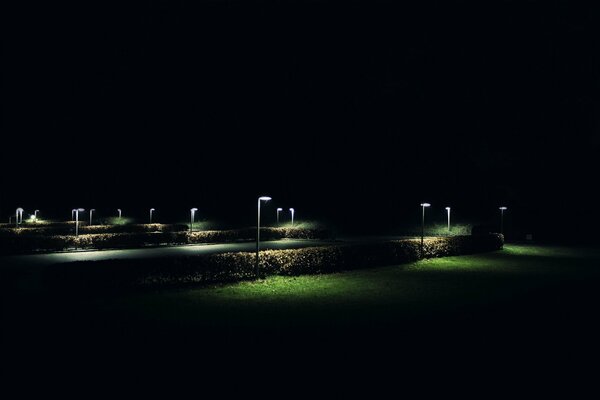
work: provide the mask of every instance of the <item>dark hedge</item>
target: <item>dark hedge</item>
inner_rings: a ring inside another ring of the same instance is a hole
[[[149,259],[92,261],[69,263],[49,267],[46,272],[46,280],[52,284],[65,285],[73,289],[88,290],[92,288],[105,289],[110,288],[153,287],[192,284],[224,283],[257,278],[254,272],[255,254],[250,252],[230,253]],[[427,258],[459,255],[498,250],[503,248],[503,237],[499,234],[476,236],[461,236],[425,239],[423,256],[420,250],[420,240],[412,239],[364,244],[336,245],[285,250],[269,250],[261,252],[260,265],[261,275],[295,275],[329,273],[357,269],[399,264],[415,261],[423,257]]]

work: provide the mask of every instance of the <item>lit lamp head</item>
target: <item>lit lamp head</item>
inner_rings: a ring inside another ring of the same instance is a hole
[[[508,209],[506,208],[508,207],[503,206],[498,208],[503,211]]]
[[[276,208],[278,209],[275,211],[280,212],[284,209],[280,208]]]
[[[449,211],[452,209],[449,207],[445,207],[446,210]]]
[[[421,206],[424,207],[429,207],[432,205],[429,203],[421,203]]]
[[[293,212],[294,214],[295,210],[294,208],[290,208],[289,210],[292,214]]]
[[[193,208],[190,210],[193,215],[197,210],[198,212],[198,209],[197,208]]]
[[[155,210],[156,209],[152,208],[151,207],[150,212],[154,212]]]
[[[262,201],[269,201],[273,198],[266,196],[262,196],[257,200]]]

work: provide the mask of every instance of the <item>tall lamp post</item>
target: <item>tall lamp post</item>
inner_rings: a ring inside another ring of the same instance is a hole
[[[89,216],[89,224],[91,227],[92,223],[93,213],[95,210],[96,209],[90,209]]]
[[[445,208],[447,212],[448,229],[448,232],[450,232],[450,219],[451,207],[445,207]]]
[[[294,208],[290,208],[289,210],[291,214],[291,224],[293,227],[294,223],[294,218],[295,210]]]
[[[421,203],[422,211],[422,221],[421,240],[421,254],[422,258],[424,254],[424,230],[425,212],[425,208],[432,206],[428,203]]]
[[[16,216],[15,214],[16,220],[16,227],[20,227],[19,226],[22,222],[23,208],[17,208],[16,211]]]
[[[266,202],[271,200],[271,197],[266,196],[262,196],[258,198],[257,213],[257,229],[256,252],[256,256],[255,273],[257,277],[259,273],[259,262],[260,240],[260,225],[261,205],[261,201],[262,201]]]
[[[35,210],[34,213],[34,219],[37,223],[37,216],[39,212],[39,210]]]
[[[280,208],[277,208],[276,212],[277,218],[277,223],[279,226],[280,220],[280,212],[284,209]]]
[[[500,222],[500,233],[503,234],[503,217],[504,211],[508,209],[508,208],[504,206],[500,206],[499,209],[501,213]]]
[[[191,216],[191,221],[190,228],[190,232],[193,232],[193,225],[195,216],[195,212],[199,210],[197,208],[193,208],[190,210]]]
[[[149,212],[149,223],[152,224],[152,222],[153,212],[156,210],[153,208],[151,208]]]
[[[75,233],[77,237],[78,235],[79,217],[79,212],[83,212],[86,211],[82,208],[77,208],[79,209],[73,209],[72,211],[75,215],[76,228]]]
[[[119,223],[122,217],[122,211],[121,209],[117,209],[118,213]]]

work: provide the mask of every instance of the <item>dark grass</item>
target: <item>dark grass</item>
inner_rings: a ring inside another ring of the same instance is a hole
[[[318,370],[329,362],[338,368],[365,362],[378,369],[384,361],[423,366],[435,361],[447,364],[467,362],[471,368],[489,368],[501,366],[509,368],[577,368],[598,356],[600,251],[591,249],[508,245],[504,250],[485,254],[424,260],[410,264],[326,275],[291,277],[271,277],[258,281],[208,287],[82,295],[47,288],[24,295],[10,291],[11,287],[27,288],[24,279],[35,279],[35,274],[24,276],[15,272],[10,285],[4,284],[3,319],[7,343],[26,352],[96,357],[135,355],[135,360],[151,360],[164,355],[172,359],[200,358],[219,365],[233,361],[267,363],[272,367],[300,360],[313,363]]]

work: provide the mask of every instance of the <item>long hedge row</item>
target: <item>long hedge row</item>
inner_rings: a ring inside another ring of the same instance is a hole
[[[143,233],[166,232],[184,232],[188,230],[187,225],[181,224],[135,224],[113,225],[86,225],[83,221],[79,228],[79,234],[95,234],[118,233]],[[23,226],[17,229],[13,226],[0,229],[0,238],[4,238],[14,236],[51,236],[70,235],[75,233],[75,222],[68,222],[66,223],[59,223],[36,226],[34,224]]]
[[[255,279],[255,254],[250,252],[239,252],[207,255],[200,255],[166,258],[127,260],[85,261],[58,265],[49,268],[46,277],[52,283],[87,290],[91,288],[117,288],[169,286],[176,285],[221,283]],[[335,245],[286,250],[270,250],[261,252],[259,271],[263,275],[288,275],[317,274],[406,263],[425,258],[459,255],[498,250],[503,247],[504,238],[499,233],[479,236],[461,236],[425,239],[423,253],[421,253],[420,241],[412,239],[364,244]]]
[[[206,243],[222,243],[255,240],[256,230],[251,228],[244,229],[216,231],[186,232],[172,232],[168,231],[156,232],[118,233],[84,234],[78,236],[68,235],[39,236],[31,235],[13,235],[0,237],[0,254],[23,254],[35,252],[41,252],[62,251],[72,249],[103,249],[136,248],[149,246],[195,244]],[[311,229],[280,228],[261,228],[261,240],[296,239],[327,239],[332,237],[328,230]]]

